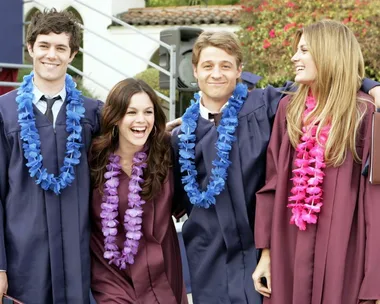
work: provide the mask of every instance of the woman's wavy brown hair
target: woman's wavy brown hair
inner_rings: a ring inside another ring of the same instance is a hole
[[[102,194],[103,186],[105,180],[104,175],[108,161],[109,155],[117,149],[119,140],[119,136],[113,136],[113,129],[123,118],[129,105],[132,96],[138,93],[144,92],[148,95],[154,106],[154,126],[146,144],[149,148],[147,162],[147,167],[144,171],[144,180],[141,195],[144,200],[151,200],[160,190],[168,174],[169,169],[171,166],[171,150],[168,135],[165,130],[166,122],[166,117],[160,105],[158,97],[152,88],[142,80],[128,78],[116,84],[111,90],[106,100],[102,113],[101,132],[99,136],[94,139],[90,151],[90,163],[92,183],[94,188],[98,188]]]

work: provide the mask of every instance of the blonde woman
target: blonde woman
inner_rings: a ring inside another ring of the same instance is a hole
[[[267,168],[266,185],[257,194],[255,233],[255,247],[263,249],[260,261],[253,275],[256,290],[265,296],[264,303],[287,304],[380,303],[380,243],[379,239],[380,227],[380,187],[369,183],[368,178],[361,173],[369,156],[372,113],[375,109],[370,97],[359,90],[364,73],[364,64],[360,47],[353,33],[343,24],[332,21],[321,21],[306,27],[298,32],[295,43],[296,54],[291,58],[294,64],[298,88],[294,95],[290,95],[280,101],[267,154]]]

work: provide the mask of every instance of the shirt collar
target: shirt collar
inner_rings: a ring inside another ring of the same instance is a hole
[[[200,109],[199,109],[201,117],[205,119],[209,120],[209,113],[214,114],[216,113],[214,112],[212,112],[205,107],[202,102],[202,92],[199,92],[200,97],[200,101],[199,103]],[[228,105],[228,100],[222,107],[220,110],[220,112],[222,112],[224,108]]]
[[[40,91],[37,87],[34,82],[34,79],[32,79],[33,85],[33,92],[34,96],[33,103],[36,104],[38,103],[43,95],[47,95],[45,96],[49,98],[55,98],[53,97],[60,96],[63,102],[64,101],[65,101],[67,95],[65,85],[63,86],[62,90],[53,96],[49,96]]]

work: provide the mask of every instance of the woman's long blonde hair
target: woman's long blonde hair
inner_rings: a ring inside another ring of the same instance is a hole
[[[325,161],[328,166],[339,166],[344,162],[348,148],[351,150],[355,161],[360,162],[361,160],[356,150],[356,137],[359,126],[364,115],[362,101],[357,99],[357,94],[364,76],[364,62],[360,46],[352,31],[341,23],[330,20],[325,20],[310,25],[298,31],[295,38],[294,50],[296,48],[303,34],[309,50],[317,69],[317,77],[313,85],[313,93],[317,101],[316,108],[307,116],[307,123],[313,123],[318,124],[318,135],[323,127],[330,123],[331,127],[325,149]],[[287,129],[291,143],[295,148],[300,141],[302,122],[302,114],[305,108],[305,100],[311,87],[300,83],[287,108]]]

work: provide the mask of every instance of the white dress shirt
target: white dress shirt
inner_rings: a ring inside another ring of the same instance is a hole
[[[33,93],[34,95],[33,104],[35,104],[37,108],[41,113],[45,114],[47,110],[47,105],[46,101],[40,100],[43,95],[47,98],[53,98],[59,95],[61,99],[55,101],[52,107],[53,119],[53,126],[55,129],[55,123],[59,112],[65,100],[67,94],[65,88],[65,84],[63,87],[61,91],[57,94],[53,96],[50,96],[43,93],[39,90],[33,82]]]
[[[212,112],[203,105],[202,100],[202,92],[199,92],[200,98],[201,98],[199,103],[200,107],[199,112],[200,110],[200,116],[205,119],[208,120],[212,121],[215,119],[209,119],[209,113],[212,114],[217,114],[214,112]],[[223,111],[223,110],[228,104],[228,100],[222,107],[219,112],[219,113]]]

